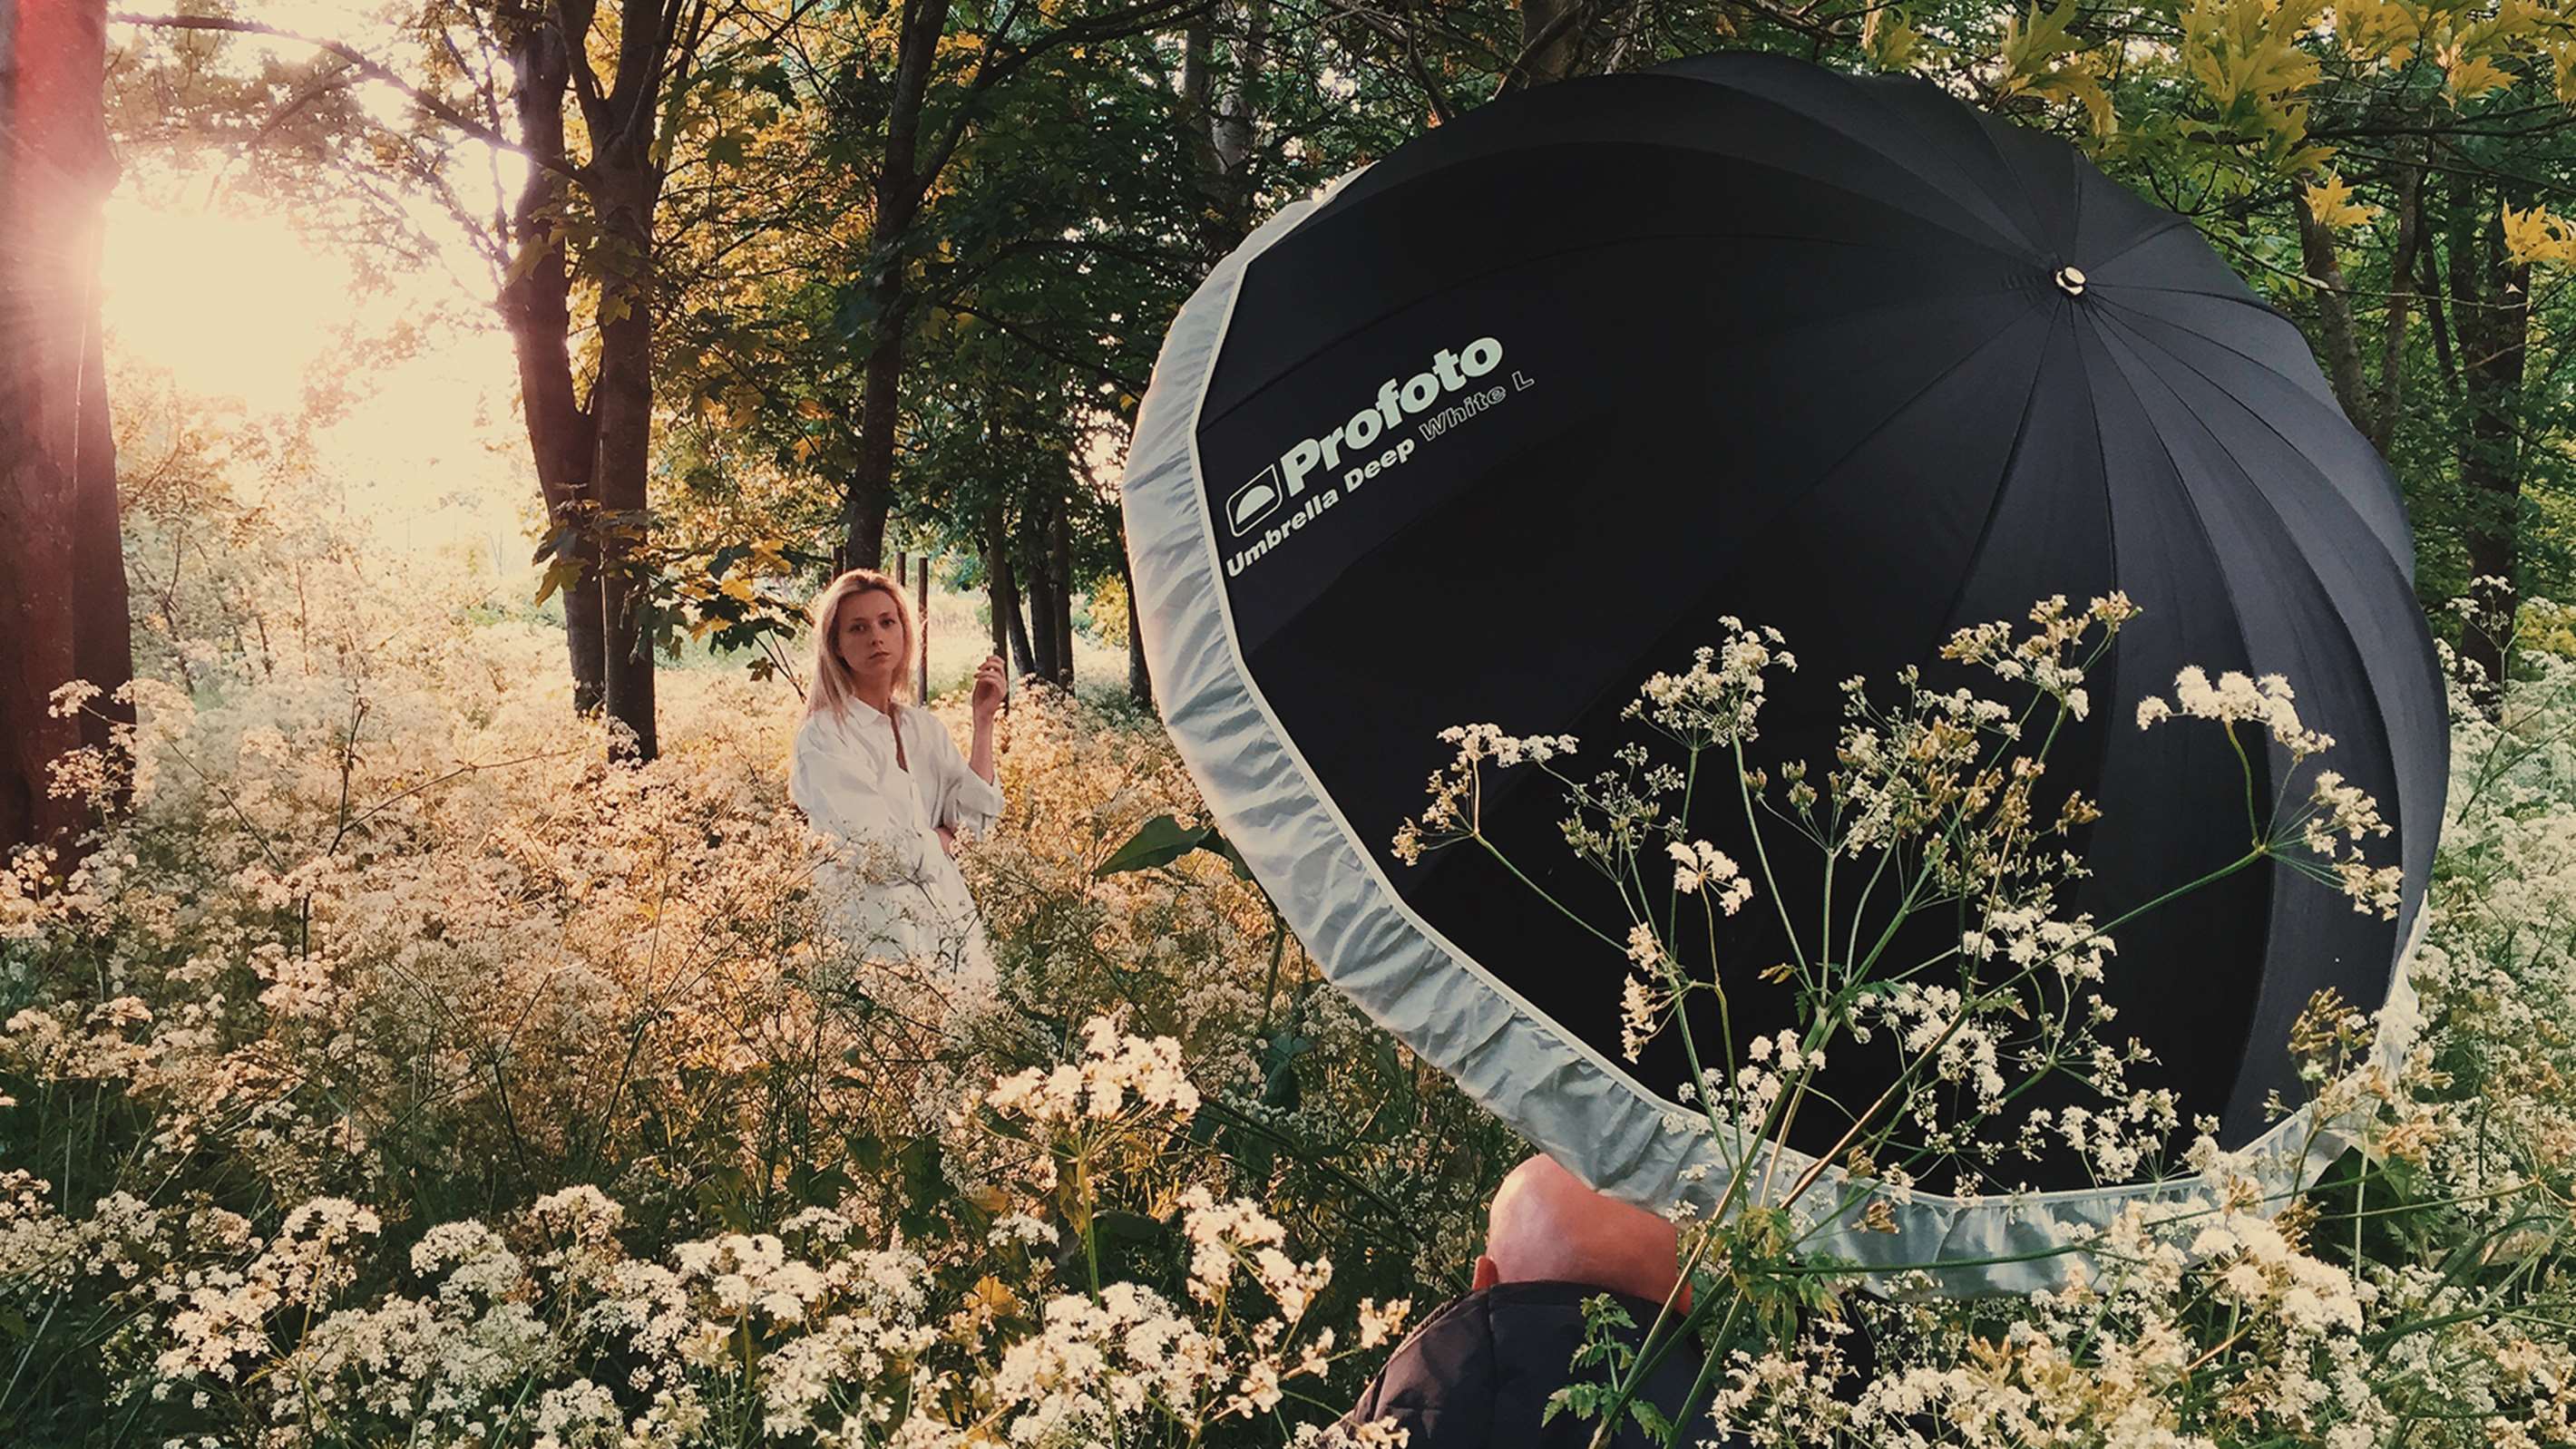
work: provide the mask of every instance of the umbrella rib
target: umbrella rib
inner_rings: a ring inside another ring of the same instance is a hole
[[[2401,788],[2403,776],[2395,758],[2394,746],[2398,733],[2389,714],[2386,696],[2376,686],[2363,690],[2370,713],[2378,726],[2380,739],[2390,746],[2391,781]],[[2344,648],[2357,666],[2357,672],[2366,682],[2374,679],[2370,663],[2371,656],[2355,633],[2351,621],[2337,604],[2329,609]],[[2133,326],[2122,324],[2120,330],[2130,339],[2133,349],[2150,348],[2172,359],[2186,370],[2224,395],[2228,391],[2185,358],[2159,343]],[[2174,401],[2198,425],[2209,442],[2250,478],[2253,472],[2228,444],[2204,423],[2199,423],[2199,415],[2175,392]],[[2288,517],[2263,489],[2256,487],[2252,491],[2261,507],[2275,520],[2285,534],[2295,538],[2299,532]],[[2305,551],[2294,548],[2290,551],[2297,557],[2301,570],[2331,606],[2335,597]],[[2392,808],[2398,818],[2400,865],[2404,863],[2404,802],[2401,797]],[[2411,586],[2394,559],[2389,559],[2388,566],[2398,577],[2394,580],[2403,594],[2412,594]],[[2269,420],[2248,407],[2247,411],[2270,428]],[[2376,530],[2369,528],[2367,520],[2363,520],[2363,528],[2376,538]],[[2404,941],[2402,923],[2397,940]],[[2239,1060],[2243,1060],[2244,1054],[2240,1049]],[[2277,428],[2271,430],[2279,437]],[[2394,962],[2392,958],[2391,969],[2393,974]],[[2231,1096],[2235,1087],[2231,1083]]]
[[[2020,196],[2024,213],[2035,227],[2040,212],[2026,186],[1978,117],[1969,116],[1970,128]],[[2036,249],[2041,239],[2028,233],[2003,200],[1960,161],[1936,150],[1955,173],[1984,198],[2004,220],[2023,232],[2022,242]],[[1862,95],[1901,128],[1914,129],[1918,120],[1900,110],[1879,90],[1861,85],[1857,77],[1841,77],[1847,87]],[[1871,143],[1853,132],[1837,127],[1828,127],[1837,133],[1866,145]],[[1888,152],[1879,153],[1895,160]]]
[[[2083,235],[2082,227],[2085,184],[2084,167],[2080,153],[2070,144],[2067,148],[2069,175],[2069,187],[2072,197],[2072,211],[2067,240],[2068,250],[2072,250]],[[2076,258],[2069,257],[2065,261],[2081,264]]]
[[[2022,319],[2018,318],[2001,326],[1925,382],[1840,455],[1779,500],[1758,526],[1766,529],[1788,514],[1802,499],[1834,479],[1842,468],[1880,434],[1909,412],[1917,403],[2012,332]],[[1709,580],[1692,598],[1691,607],[1696,608],[1734,577],[1732,571]],[[1617,686],[1605,684],[1582,703],[1575,716],[1588,713]]]
[[[1910,199],[1878,194],[1829,176],[1737,152],[1624,136],[1602,136],[1558,141],[1518,149],[1511,153],[1517,160],[1554,150],[1631,149],[1670,153],[1685,158],[1728,163],[1799,181],[1906,216],[1958,241],[2027,264],[2034,262],[2029,241],[1998,232],[1944,190],[1924,181],[1924,191],[1944,209],[1960,212],[1955,218],[1928,214]],[[1374,204],[1402,195],[1404,186],[1481,161],[1495,160],[1497,153],[1471,153],[1420,172],[1391,179],[1387,185],[1363,192],[1343,192],[1298,225],[1300,229],[1337,222],[1357,215]],[[1861,147],[1868,156],[1905,171],[1903,163],[1848,132],[1819,122],[1821,132]],[[1742,93],[1788,115],[1809,120],[1816,119],[1767,98]],[[1963,229],[1960,221],[1975,223],[1975,232]]]
[[[1790,512],[1808,494],[1830,482],[1844,465],[1926,396],[2012,332],[2024,318],[2016,318],[1998,328],[1921,385],[1851,446],[1807,480],[1779,499],[1758,526],[1766,529]],[[1604,699],[1628,687],[1615,678],[1605,681],[1569,711],[1569,718],[1580,718],[1598,708]],[[1686,616],[1733,579],[1732,571],[1707,581],[1690,599],[1690,603],[1675,616]],[[1406,526],[1405,532],[1429,525],[1429,515]],[[1393,542],[1394,535],[1377,546],[1382,549]]]
[[[1901,418],[1926,396],[1983,354],[2025,320],[2026,315],[2007,321],[1923,383],[1811,478],[1783,498],[1766,522],[1776,519],[1811,493],[1833,479],[1847,463],[1879,435]]]
[[[2120,307],[2113,303],[2112,310],[2150,319],[2175,327],[2220,349],[2279,379],[2301,395],[2307,397],[2322,411],[2327,411],[2324,402],[2292,379],[2264,361],[2205,333],[2146,313],[2138,309]],[[2107,319],[2119,326],[2124,335],[2134,338],[2137,345],[2151,347],[2174,362],[2221,394],[2234,400],[2234,393],[2191,360],[2152,338],[2133,322],[2114,316]],[[2332,478],[2307,455],[2265,412],[2243,405],[2240,400],[2238,406],[2293,453],[2309,464],[2310,471],[2340,496],[2341,490],[2335,488]],[[2355,511],[2367,532],[2385,548],[2386,540],[2380,537],[2379,531],[2357,507]],[[2332,421],[2348,425],[2349,421],[2338,408],[2331,410]],[[2401,501],[2399,516],[2402,525],[2404,518]],[[2408,529],[2408,542],[2411,550],[2412,536]],[[2403,572],[2403,560],[2397,560],[2400,564]]]
[[[2273,306],[2257,297],[2213,291],[2202,288],[2168,286],[2112,281],[2095,283],[2089,290],[2105,293],[2123,292],[2150,293],[2203,297],[2249,308],[2288,322],[2288,318]]]
[[[2145,230],[2117,249],[2101,257],[2079,264],[2096,273],[2140,246],[2177,228],[2190,225],[2188,219],[2177,214],[2169,216],[2168,220]],[[2116,284],[2097,281],[2096,285],[2104,286]]]
[[[2200,504],[2185,481],[2186,473],[2160,428],[2151,425],[2149,431],[2174,478],[2175,487],[2201,539],[2227,605],[2227,615],[2241,655],[2250,670],[2260,670],[2243,627],[2244,615]],[[2253,1005],[2258,1009],[2248,1014],[2243,1038],[2235,1043],[2231,1058],[2236,1064],[2221,1102],[2232,1104],[2246,1071],[2262,994],[2259,987]],[[2278,865],[2264,870],[2265,904],[2264,952],[2267,959],[2271,951],[2279,896]],[[2146,404],[2128,370],[2107,344],[2113,340],[2097,331],[2097,339],[2105,343],[2104,353],[2144,413]],[[2270,751],[2260,752],[2268,775]],[[2116,579],[2117,554],[2113,555]]]
[[[2144,308],[2116,301],[2116,294],[2122,292],[2154,292],[2168,295],[2198,297],[2230,303],[2249,308],[2294,329],[2297,324],[2269,304],[2256,299],[2192,288],[2169,287],[2116,283],[2100,285],[2104,306],[2139,317],[2161,322],[2200,337],[2289,381],[2296,382],[2262,359],[2229,344],[2226,340],[2171,319],[2158,317]]]
[[[2036,399],[2046,373],[2048,351],[2044,342],[2037,354],[2031,378],[2009,448],[1977,539],[1960,574],[1960,582],[1941,612],[1935,616],[1936,639],[1959,624],[1956,616],[1994,535],[1994,531],[2011,486],[2035,409]],[[2054,333],[2056,324],[2053,318],[2050,329]]]
[[[1371,316],[1347,326],[1309,352],[1271,369],[1269,376],[1215,413],[1202,412],[1198,425],[1199,432],[1225,420],[1265,390],[1314,361],[1325,352],[1431,298],[1515,269],[1547,263],[1636,242],[1761,240],[1828,245],[1905,255],[1905,249],[1854,238],[1808,236],[1790,233],[1681,231],[1640,234],[1608,242],[1594,241],[1519,258],[1451,278],[1439,290],[1404,299]],[[1837,320],[1857,318],[1932,299],[1916,294],[1878,306],[1836,314]],[[2008,293],[2016,289],[2008,284],[1942,295],[1963,298]]]
[[[2134,349],[2151,349],[2168,357],[2216,390],[2224,393],[2225,389],[2190,362],[2134,328],[2124,324],[2119,328]],[[2367,678],[2369,654],[2362,647],[2342,609],[2337,607],[2332,610],[2345,644],[2355,657],[2362,661],[2362,672]],[[2260,486],[2250,490],[2264,510],[2280,525],[2284,532],[2295,538],[2299,531],[2288,517]],[[2213,445],[2250,478],[2255,474],[2229,445],[2205,424],[2199,424],[2203,433]],[[2333,593],[2306,554],[2294,548],[2302,570],[2321,595],[2332,601]],[[2375,689],[2369,692],[2373,711],[2378,717],[2382,739],[2393,739],[2395,735],[2385,709],[2383,700]],[[2198,423],[2198,414],[2176,394],[2175,401]],[[2250,408],[2244,410],[2270,428],[2268,420]],[[2404,584],[2403,573],[2391,559],[2390,566],[2399,575],[2398,582]],[[2376,531],[2370,529],[2366,520],[2362,520],[2362,527],[2376,538]],[[2276,437],[2280,436],[2277,429],[2271,429]]]

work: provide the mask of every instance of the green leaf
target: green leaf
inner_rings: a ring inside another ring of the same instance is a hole
[[[1151,1243],[1159,1241],[1167,1231],[1166,1225],[1155,1219],[1135,1212],[1118,1209],[1105,1209],[1095,1213],[1092,1219],[1095,1232],[1102,1240],[1117,1239],[1138,1243]]]
[[[1569,1409],[1580,1419],[1598,1418],[1605,1387],[1595,1383],[1574,1383],[1558,1389],[1548,1397],[1541,1421],[1543,1426],[1552,1421],[1556,1415]]]
[[[1199,847],[1220,856],[1228,862],[1236,875],[1247,883],[1256,883],[1248,866],[1238,851],[1211,825]]]
[[[1183,827],[1168,813],[1149,820],[1093,872],[1095,879],[1168,864],[1200,846],[1211,832],[1207,827]]]
[[[521,248],[508,267],[502,285],[504,291],[523,280],[536,265],[556,249],[550,237],[544,240],[532,240]]]
[[[577,559],[559,557],[547,567],[540,579],[540,587],[533,601],[534,605],[541,605],[559,589],[578,582],[583,572],[583,567]]]
[[[1317,1045],[1314,1039],[1284,1031],[1266,1039],[1262,1056],[1264,1083],[1262,1098],[1264,1105],[1292,1111],[1297,1108],[1301,1095],[1300,1084],[1294,1069],[1295,1059]]]
[[[855,1189],[856,1184],[848,1175],[836,1167],[815,1171],[810,1168],[801,1168],[790,1176],[790,1188],[797,1200],[809,1206],[830,1207],[837,1206],[843,1198]]]
[[[876,1135],[863,1133],[850,1136],[847,1141],[852,1161],[862,1170],[872,1174],[882,1171],[886,1159],[885,1144]]]

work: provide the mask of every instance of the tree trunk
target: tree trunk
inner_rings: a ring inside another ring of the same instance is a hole
[[[2373,430],[2367,387],[2351,309],[2350,290],[2334,248],[2331,231],[2315,217],[2303,194],[2293,191],[2292,202],[2304,263],[2314,290],[2331,385],[2344,411],[2356,428],[2367,434]]]
[[[2504,683],[2503,647],[2519,598],[2518,533],[2521,519],[2520,414],[2530,320],[2528,264],[2515,264],[2503,245],[2500,216],[2484,219],[2459,193],[2467,184],[2465,177],[2454,179],[2450,268],[2453,311],[2469,415],[2459,446],[2460,481],[2469,506],[2465,543],[2472,577],[2471,594],[2489,606],[2488,626],[2463,629],[2461,654],[2484,672],[2474,696],[2490,718],[2500,713]]]
[[[650,162],[638,150],[595,159],[593,188],[604,232],[619,242],[624,259],[602,285],[599,372],[591,403],[598,437],[593,476],[609,526],[604,532],[600,573],[606,712],[632,734],[632,759],[650,761],[658,754],[653,647],[647,616],[649,605],[645,523],[652,423],[652,326],[651,267],[655,184]]]
[[[2371,412],[2370,439],[2384,457],[2391,450],[2404,401],[2405,345],[2415,284],[2416,256],[2423,235],[2422,163],[2402,165],[2398,182],[2398,230],[2391,255],[2389,297],[2383,325],[2378,394]]]
[[[930,594],[932,569],[930,556],[926,553],[919,560],[915,615],[921,636],[918,645],[917,700],[926,704],[931,694],[930,660],[931,630],[931,605]]]
[[[2428,323],[2431,329],[2438,372],[2443,384],[2446,403],[2455,410],[2460,400],[2459,368],[2437,256],[2437,248],[2427,245],[2420,248],[2418,256],[2420,293],[2425,303]]]
[[[912,308],[905,251],[931,179],[919,171],[924,110],[939,45],[951,7],[950,0],[907,0],[903,7],[885,143],[872,189],[871,273],[867,283],[867,350],[861,376],[861,413],[857,452],[844,503],[843,568],[881,566],[884,526],[891,503],[905,340]]]
[[[1253,174],[1251,163],[1255,151],[1258,86],[1267,61],[1271,0],[1243,0],[1243,30],[1234,48],[1235,68],[1232,84],[1217,105],[1212,131],[1214,168],[1208,183],[1217,207],[1218,239],[1228,253],[1251,233],[1254,217]]]
[[[1150,709],[1154,703],[1149,669],[1141,636],[1139,607],[1132,570],[1122,541],[1118,564],[1126,598],[1128,654],[1128,686],[1130,697],[1136,704]]]
[[[1059,683],[1063,674],[1058,652],[1060,637],[1054,625],[1056,607],[1053,571],[1050,565],[1048,510],[1052,504],[1040,500],[1023,515],[1028,558],[1033,562],[1023,581],[1028,608],[1028,630],[1032,673],[1050,683]]]
[[[520,251],[516,275],[503,288],[495,304],[511,337],[519,375],[523,414],[549,526],[575,530],[565,554],[581,573],[562,593],[575,712],[595,713],[605,700],[606,678],[599,549],[591,517],[599,504],[590,482],[597,440],[593,416],[577,399],[570,352],[569,268],[554,228],[567,185],[560,175],[533,164],[514,207],[511,238]],[[513,103],[520,139],[535,158],[560,164],[566,159],[564,104],[569,81],[569,61],[563,36],[552,22],[530,21],[512,43]]]
[[[1217,125],[1211,100],[1213,78],[1210,16],[1202,15],[1185,29],[1178,93],[1171,120],[1180,132],[1182,154],[1188,159],[1192,183],[1197,193],[1195,228],[1202,259],[1211,263],[1229,253],[1242,238],[1227,239],[1225,166],[1215,141]]]
[[[52,3],[0,9],[0,221],[0,431],[0,736],[8,741],[0,775],[0,846],[51,845],[64,868],[87,819],[85,802],[51,795],[50,766],[65,751],[107,739],[107,719],[55,716],[49,707],[54,690],[77,677],[101,691],[88,708],[133,717],[109,698],[131,679],[130,638],[111,441],[103,386],[97,285],[103,202],[117,175],[103,120],[104,4]]]
[[[1074,582],[1071,561],[1069,516],[1071,509],[1067,500],[1059,500],[1051,511],[1050,584],[1055,612],[1054,626],[1057,636],[1058,682],[1069,691],[1075,686],[1071,600]]]
[[[1580,24],[1586,0],[1521,0],[1521,50],[1519,62],[1505,77],[1505,89],[1519,89],[1564,79],[1575,73]]]
[[[1036,662],[1030,635],[1025,617],[1016,603],[1006,620],[1014,666],[1023,677],[1044,677]]]
[[[1254,149],[1256,109],[1253,99],[1266,59],[1270,11],[1269,0],[1243,0],[1243,32],[1235,49],[1236,66],[1232,85],[1218,106],[1213,136],[1215,148],[1224,171],[1233,176],[1242,176]]]
[[[991,653],[1006,658],[1011,656],[1012,626],[1018,607],[1018,590],[1012,574],[1006,512],[1002,504],[996,502],[985,509],[982,532],[990,621]]]
[[[116,725],[132,725],[137,717],[131,700],[117,697],[133,673],[129,584],[124,559],[115,444],[107,394],[102,333],[92,329],[83,363],[79,425],[81,430],[72,530],[77,596],[75,662],[78,677],[98,685],[102,693],[79,717],[82,744],[104,751],[112,747]],[[123,782],[114,803],[120,809],[128,799]]]

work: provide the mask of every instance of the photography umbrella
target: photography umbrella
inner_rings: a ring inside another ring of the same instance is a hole
[[[2407,879],[2399,918],[2384,921],[2284,867],[2259,866],[2123,928],[2105,995],[2191,1115],[2218,1117],[2226,1144],[2284,1152],[2300,1135],[2265,1126],[2265,1097],[2295,1087],[2288,1027],[2318,989],[2376,1008],[2419,916],[2446,784],[2444,693],[2411,580],[2411,536],[2391,474],[2342,415],[2296,328],[2253,296],[2185,222],[2111,183],[2068,145],[1981,115],[1920,80],[1850,78],[1778,56],[1731,54],[1541,88],[1480,109],[1284,211],[1216,269],[1172,326],[1141,413],[1123,490],[1141,630],[1165,720],[1220,824],[1338,988],[1544,1148],[1603,1189],[1654,1204],[1683,1192],[1694,1141],[1667,1128],[1679,1062],[1619,1059],[1618,991],[1627,963],[1475,852],[1446,851],[1408,869],[1389,850],[1453,724],[1494,721],[1513,734],[1572,734],[1606,755],[1640,680],[1720,638],[1722,615],[1779,627],[1804,666],[1765,708],[1760,756],[1832,764],[1841,679],[1925,660],[1959,626],[2025,616],[2036,598],[2125,592],[2143,609],[2087,686],[2095,708],[2050,748],[2049,780],[2100,802],[2078,905],[2104,921],[2243,853],[2248,829],[2238,760],[2217,729],[2139,731],[2128,712],[2187,665],[2290,677],[2305,721],[2339,741],[2326,763],[2379,800]],[[1840,1250],[1876,1263],[2027,1249],[2153,1185],[2103,1186],[2044,1180],[2051,1212],[1917,1195],[1896,1233],[1845,1237]],[[1560,900],[1597,892],[1557,838],[1558,800],[1528,788],[1486,800],[1486,827]],[[1744,965],[1738,1034],[1788,1022],[1788,998],[1752,982],[1778,922],[1748,910],[1718,956]],[[2255,758],[2258,792],[2279,787],[2288,757]],[[1979,1286],[2026,1286],[2001,1264]]]

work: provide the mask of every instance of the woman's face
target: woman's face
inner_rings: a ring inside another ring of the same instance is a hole
[[[839,604],[834,625],[834,642],[840,658],[862,686],[871,690],[892,683],[907,662],[907,646],[901,614],[892,595],[879,588],[846,596]]]

